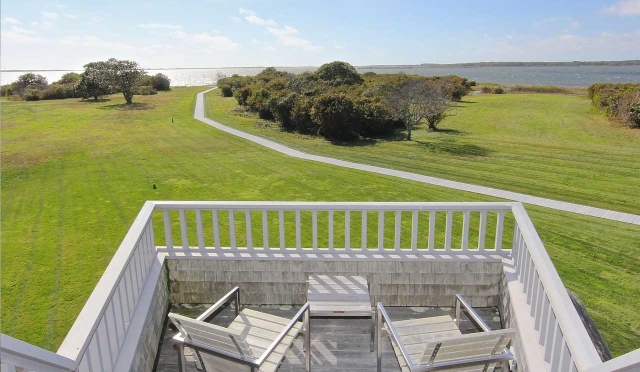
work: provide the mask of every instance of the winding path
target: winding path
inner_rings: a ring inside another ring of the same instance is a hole
[[[227,133],[240,137],[292,157],[325,163],[342,167],[371,172],[444,187],[516,201],[548,208],[632,224],[640,225],[640,215],[631,214],[544,198],[508,191],[460,182],[408,172],[357,163],[337,159],[328,157],[308,154],[252,134],[223,125],[205,117],[204,94],[217,88],[211,88],[197,94],[194,118]]]

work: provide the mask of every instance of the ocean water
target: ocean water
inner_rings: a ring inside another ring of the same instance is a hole
[[[432,67],[410,66],[368,66],[356,68],[362,73],[371,71],[378,73],[395,73],[402,72],[426,76],[447,75],[456,75],[480,82],[490,82],[502,84],[549,85],[557,85],[571,87],[586,87],[594,83],[640,83],[640,66],[577,66],[545,67]],[[146,70],[151,74],[164,73],[171,79],[172,86],[198,86],[215,84],[217,73],[222,73],[229,76],[233,74],[248,75],[255,75],[264,69],[260,67],[244,67],[242,68],[181,69]],[[2,71],[0,75],[0,84],[6,84],[16,80],[24,72]],[[66,71],[34,71],[33,72],[43,75],[51,82],[58,80]],[[314,71],[317,67],[280,67],[277,69],[297,73],[308,71]]]

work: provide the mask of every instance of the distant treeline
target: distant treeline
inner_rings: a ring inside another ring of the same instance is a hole
[[[588,95],[594,105],[608,116],[616,119],[620,121],[625,125],[632,128],[640,128],[640,84],[593,84],[588,89]]]
[[[562,62],[485,62],[467,63],[445,64],[433,64],[425,63],[418,65],[421,67],[543,67],[566,66],[635,66],[640,65],[640,60],[626,60],[624,61],[584,61]]]
[[[170,89],[170,80],[166,75],[159,73],[150,77],[135,61],[117,60],[112,58],[107,61],[92,62],[85,65],[85,71],[81,74],[70,72],[63,75],[60,80],[49,84],[44,76],[30,72],[23,74],[14,82],[0,87],[0,95],[13,100],[23,100],[30,101],[56,99],[77,98],[87,99],[92,97],[97,100],[101,96],[116,93],[123,93],[127,103],[131,103],[134,94],[141,95],[157,94],[157,91]]]

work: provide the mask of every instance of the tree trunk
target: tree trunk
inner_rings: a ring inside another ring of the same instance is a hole
[[[123,94],[127,104],[131,104],[132,102],[132,98],[133,94],[129,93],[127,93],[123,92]]]
[[[437,131],[437,129],[435,123],[431,122],[432,121],[428,121],[428,129],[432,131]]]
[[[406,139],[407,141],[411,141],[411,136],[412,128],[407,128],[407,135]]]
[[[96,94],[94,97],[95,102],[96,101],[98,100],[98,96]]]

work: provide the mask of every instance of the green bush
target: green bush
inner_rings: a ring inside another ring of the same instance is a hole
[[[150,85],[157,91],[166,91],[170,90],[170,79],[165,74],[159,73],[151,77],[151,84],[148,85]]]
[[[332,86],[363,84],[364,80],[362,77],[353,66],[345,62],[339,61],[324,64],[313,74],[315,78],[325,82]]]
[[[39,90],[32,88],[28,88],[23,91],[23,95],[24,100],[29,101],[36,101],[40,100],[40,96],[41,92]]]
[[[40,92],[40,99],[44,100],[72,98],[76,97],[76,91],[74,83],[62,84],[54,83],[49,86],[45,89]]]
[[[504,88],[500,86],[499,86],[495,88],[494,87],[493,92],[495,94],[504,94],[505,92]]]
[[[291,122],[294,130],[301,134],[314,135],[318,135],[319,128],[316,122],[314,122],[311,116],[311,111],[313,107],[315,100],[313,97],[307,96],[302,96],[297,99],[292,108],[290,116]]]
[[[481,88],[481,92],[487,94],[489,94],[493,92],[493,91],[492,87],[488,86],[482,86]]]
[[[337,94],[327,93],[317,98],[311,110],[311,118],[318,126],[318,133],[325,138],[333,140],[353,140],[359,138],[360,128],[360,122],[356,120],[357,116],[353,102],[348,97],[343,94]]]
[[[635,128],[640,127],[640,121],[637,114],[640,110],[640,84],[594,84],[588,88],[588,97],[591,98],[593,105],[610,117],[620,120],[624,124],[630,127]]]
[[[385,101],[382,97],[359,97],[355,102],[357,119],[360,123],[361,135],[367,137],[374,137],[383,135],[387,135],[393,132],[394,126],[394,121],[391,113],[388,107],[386,106]]]
[[[5,84],[7,85],[2,85],[0,88],[0,96],[5,97],[11,96],[12,94],[12,85],[10,84]]]
[[[239,87],[234,89],[233,95],[236,99],[239,105],[244,105],[247,101],[252,92],[251,87],[249,86],[242,86],[244,87]]]
[[[51,84],[62,84],[60,85],[71,84],[76,85],[80,82],[81,78],[81,74],[80,74],[73,72],[68,72],[70,73],[65,73],[59,80]]]
[[[157,90],[155,89],[151,86],[141,86],[137,88],[136,93],[136,94],[141,95],[153,95],[157,94]]]
[[[269,101],[271,97],[270,91],[266,88],[263,88],[252,91],[251,95],[247,98],[246,103],[250,110],[257,112],[259,117],[262,119],[273,119],[273,116],[269,107]]]
[[[231,87],[228,85],[221,85],[219,86],[221,93],[221,95],[224,97],[231,97],[233,96],[233,92]]]
[[[293,108],[299,98],[299,94],[292,92],[282,97],[274,97],[270,98],[268,105],[272,115],[281,128],[286,131],[294,131],[296,128],[292,120],[291,116]]]

